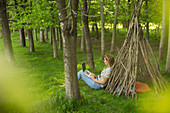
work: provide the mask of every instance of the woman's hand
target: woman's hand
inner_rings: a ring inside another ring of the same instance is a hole
[[[90,75],[96,77],[94,78],[98,77],[93,73],[90,74]]]
[[[95,76],[92,72],[89,77],[93,80],[95,79]]]
[[[95,74],[91,73],[90,76],[94,76],[95,78]]]

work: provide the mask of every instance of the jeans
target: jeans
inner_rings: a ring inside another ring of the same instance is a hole
[[[91,88],[96,89],[101,89],[102,88],[100,84],[95,82],[90,78],[83,73],[83,70],[82,70],[77,73],[78,79],[78,80],[82,78]],[[98,78],[94,78],[97,79],[98,81]]]

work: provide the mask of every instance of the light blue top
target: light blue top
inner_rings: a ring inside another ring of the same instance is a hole
[[[102,76],[98,76],[98,80],[103,81],[104,77],[109,78],[110,78],[110,73],[111,69],[112,68],[108,67],[106,68],[102,71],[100,75]],[[107,82],[105,85],[101,85],[101,87],[103,87],[107,85]]]

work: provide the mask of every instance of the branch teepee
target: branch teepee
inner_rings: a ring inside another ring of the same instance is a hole
[[[141,25],[139,24],[139,20],[138,20],[141,7],[142,3],[142,0],[140,0],[137,7],[136,5],[129,27],[128,32],[123,45],[119,51],[116,59],[114,64],[111,68],[111,76],[108,82],[108,84],[105,90],[106,90],[114,95],[117,94],[118,97],[122,94],[126,96],[127,97],[132,97],[133,99],[135,93],[135,89],[136,81],[141,80],[141,78],[145,78],[142,80],[147,81],[152,83],[156,93],[163,92],[163,89],[166,89],[166,81],[162,76],[160,72],[159,65],[159,64],[153,53],[152,49],[146,37],[144,37]]]

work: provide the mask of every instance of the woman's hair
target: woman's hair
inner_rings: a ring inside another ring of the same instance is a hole
[[[106,55],[104,55],[104,57],[108,62],[110,67],[113,65],[114,61],[114,57],[110,54]]]

